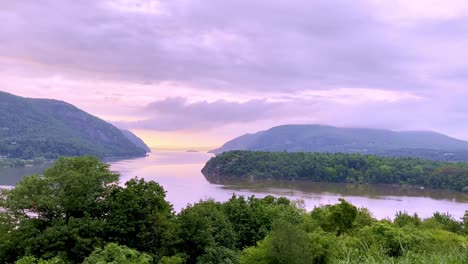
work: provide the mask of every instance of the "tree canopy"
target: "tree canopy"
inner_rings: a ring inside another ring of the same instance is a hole
[[[449,214],[436,212],[432,218],[424,219],[398,211],[394,220],[376,220],[366,208],[357,208],[342,198],[335,204],[319,206],[309,212],[303,209],[300,202],[271,196],[260,198],[233,195],[227,202],[208,200],[189,205],[177,214],[165,198],[165,191],[158,183],[134,178],[122,186],[118,184],[118,174],[111,172],[109,166],[92,157],[60,158],[56,164],[45,172],[43,177],[32,175],[24,178],[14,189],[1,191],[0,208],[0,263],[38,264],[87,263],[141,263],[178,264],[207,263],[244,264],[257,263],[266,264],[289,263],[466,263],[468,256],[468,211],[463,219],[455,219]]]
[[[459,191],[468,191],[468,163],[453,163],[433,161],[413,158],[395,158],[356,154],[331,153],[303,153],[244,151],[229,151],[211,158],[206,164],[202,171],[206,178],[212,182],[219,182],[224,179],[235,178],[252,180],[259,179],[290,180],[307,180],[319,182],[382,184],[415,185],[439,189],[447,189]]]

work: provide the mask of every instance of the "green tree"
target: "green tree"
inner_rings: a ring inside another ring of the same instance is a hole
[[[295,225],[285,221],[277,221],[271,232],[267,238],[259,243],[256,247],[247,248],[244,252],[240,259],[241,264],[259,263],[266,264],[286,263],[290,264],[315,263],[327,263],[334,256],[333,249],[333,238],[329,235],[319,229],[317,229],[309,233],[302,229],[299,225]]]
[[[149,252],[160,257],[174,253],[168,248],[172,245],[177,242],[178,237],[177,230],[172,207],[165,199],[165,190],[157,183],[152,181],[146,182],[142,179],[132,179],[125,184],[125,188],[115,188],[107,199],[108,213],[106,217],[106,236],[111,238],[110,240],[144,252]]]
[[[24,257],[15,262],[15,264],[64,264],[66,263],[62,260],[58,258],[54,258],[49,260],[39,259],[36,258],[31,256],[26,256],[28,257]]]
[[[416,213],[412,216],[411,216],[406,212],[402,212],[400,211],[396,213],[394,221],[394,224],[400,227],[407,226],[405,225],[410,225],[419,226],[422,222],[418,215]]]
[[[205,253],[197,258],[197,264],[236,264],[238,263],[239,255],[240,255],[238,251],[220,246],[216,247],[209,247],[205,248]]]
[[[59,158],[53,166],[46,170],[43,177],[36,175],[25,177],[14,189],[2,191],[2,205],[4,212],[15,226],[0,244],[0,262],[12,262],[12,256],[19,255],[29,255],[47,258],[58,256],[70,262],[79,262],[95,248],[102,244],[103,218],[105,214],[105,200],[116,187],[118,175],[110,171],[107,164],[101,163],[96,157]]]
[[[330,232],[334,232],[338,235],[345,233],[350,230],[353,226],[357,216],[358,216],[358,209],[353,205],[344,200],[345,199],[339,198],[340,203],[335,205],[329,205],[321,207],[315,208],[310,214],[312,219],[316,220],[321,227],[326,231]]]
[[[25,177],[13,190],[6,190],[2,193],[5,198],[4,205],[8,213],[18,221],[30,218],[30,215],[35,215],[37,219],[43,221],[46,225],[51,223],[54,219],[63,219],[67,222],[71,217],[76,218],[87,216],[94,217],[100,217],[102,214],[102,206],[105,199],[115,187],[117,183],[119,175],[109,170],[109,165],[102,163],[95,157],[83,156],[84,157],[66,158],[59,158],[52,167],[46,170],[43,177],[36,175]]]
[[[188,263],[195,263],[197,258],[198,257],[206,254],[208,249],[213,248],[223,247],[227,249],[234,249],[238,239],[232,225],[227,217],[222,210],[220,203],[209,200],[197,203],[182,210],[178,217],[178,220],[180,224],[180,237],[182,241],[179,248],[188,255]]]
[[[158,263],[159,264],[184,264],[185,262],[185,258],[181,256],[177,256],[177,255],[175,256],[168,257],[166,256],[162,257]]]
[[[128,263],[137,264],[147,264],[152,263],[152,258],[148,255],[129,248],[124,246],[120,246],[114,243],[109,243],[102,249],[96,249],[91,255],[84,259],[83,264],[105,264],[109,263],[116,264],[130,264]]]

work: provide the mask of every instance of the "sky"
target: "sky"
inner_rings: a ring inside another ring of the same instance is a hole
[[[468,0],[352,0],[274,0],[74,0],[0,0],[0,90],[22,96],[63,100],[122,128],[130,129],[154,148],[187,148],[208,149],[220,146],[227,140],[246,133],[252,133],[282,124],[324,124],[345,127],[365,127],[398,130],[432,130],[468,140]]]

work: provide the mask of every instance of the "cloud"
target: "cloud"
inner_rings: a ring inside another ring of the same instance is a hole
[[[285,1],[219,1],[215,0],[197,1],[160,1],[150,0],[128,1],[121,0],[105,1],[92,1],[88,0],[68,2],[57,0],[35,1],[9,2],[0,8],[0,18],[7,23],[1,28],[0,41],[0,59],[14,61],[19,68],[27,67],[44,74],[59,74],[74,78],[87,78],[119,80],[144,83],[157,83],[167,81],[189,84],[197,89],[240,91],[287,91],[346,88],[358,87],[397,90],[409,89],[414,90],[434,89],[434,83],[424,77],[441,72],[439,68],[424,68],[426,64],[448,66],[455,62],[467,66],[466,60],[452,58],[448,61],[439,55],[452,39],[436,39],[445,29],[437,28],[440,23],[454,31],[452,35],[466,30],[457,25],[463,24],[459,16],[427,15],[421,24],[414,22],[412,27],[401,27],[395,19],[383,19],[383,12],[378,12],[385,2],[365,1],[307,1],[303,0]],[[414,33],[415,28],[432,22],[433,28],[418,31],[424,38]],[[410,17],[416,16],[421,5],[410,5]],[[463,46],[450,49],[454,53],[463,53]],[[394,13],[407,7],[399,3]],[[429,46],[424,37],[432,40]]]
[[[0,86],[5,90],[21,95],[62,99],[109,120],[122,120],[119,124],[135,128],[169,131],[227,127],[239,134],[246,132],[245,125],[255,129],[282,123],[312,122],[339,125],[378,126],[397,129],[431,129],[463,136],[468,120],[466,113],[468,54],[468,3],[462,0],[445,1],[442,9],[438,0],[390,1],[377,0],[335,1],[280,0],[274,1],[220,0],[83,0],[77,1],[44,0],[40,1],[3,1],[0,6]]]
[[[147,117],[142,120],[130,122],[115,122],[118,126],[136,129],[148,129],[161,131],[182,130],[208,130],[218,126],[226,125],[236,123],[248,123],[270,118],[277,114],[277,110],[281,103],[271,103],[264,100],[252,100],[245,102],[231,102],[223,100],[218,100],[213,102],[201,101],[189,103],[186,98],[179,97],[175,97],[151,103],[140,110],[141,114]]]
[[[150,103],[139,109],[133,114],[144,117],[130,122],[117,122],[116,125],[132,129],[142,129],[163,131],[180,130],[190,131],[203,130],[208,131],[218,127],[236,124],[251,126],[257,122],[276,123],[301,122],[308,123],[312,122],[323,123],[331,122],[342,123],[343,118],[350,120],[347,112],[359,110],[364,105],[381,105],[385,108],[392,107],[401,103],[416,103],[424,99],[405,92],[394,92],[382,90],[360,89],[339,89],[335,90],[324,90],[294,94],[279,94],[275,97],[268,99],[254,99],[242,102],[221,100],[209,101],[198,101],[190,100],[184,97],[170,97]],[[369,116],[359,112],[359,118]]]

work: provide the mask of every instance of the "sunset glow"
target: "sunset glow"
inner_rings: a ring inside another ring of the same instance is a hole
[[[186,148],[207,149],[219,146],[233,137],[266,129],[272,125],[306,123],[383,128],[398,130],[433,130],[468,140],[468,117],[464,111],[468,94],[466,78],[468,33],[463,25],[468,21],[468,5],[466,1],[392,1],[368,0],[338,4],[325,1],[281,1],[264,5],[247,1],[160,1],[154,0],[124,1],[120,0],[63,2],[55,0],[40,1],[8,1],[0,4],[0,18],[4,22],[0,42],[0,90],[22,96],[63,100],[116,125],[134,132],[154,148]],[[329,10],[333,10],[334,16],[324,16]]]

